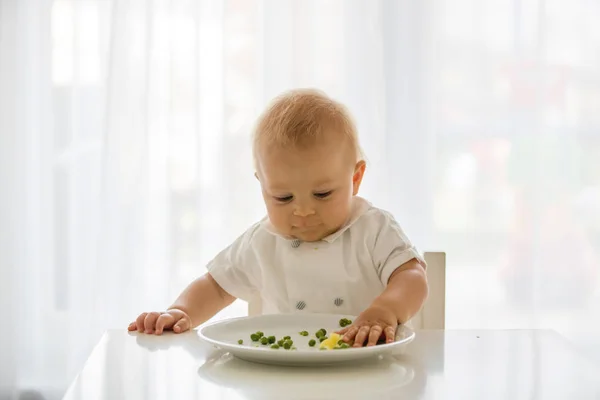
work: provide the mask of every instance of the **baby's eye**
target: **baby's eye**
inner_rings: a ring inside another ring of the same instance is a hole
[[[326,192],[318,193],[314,193],[314,196],[318,198],[322,199],[326,198],[331,195],[332,191],[328,191]]]
[[[286,203],[292,200],[293,198],[293,196],[285,196],[281,197],[274,197],[276,201],[283,203]]]

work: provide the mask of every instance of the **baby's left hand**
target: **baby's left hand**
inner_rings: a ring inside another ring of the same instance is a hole
[[[354,339],[353,347],[362,347],[367,339],[367,346],[375,346],[381,337],[385,337],[386,344],[394,341],[397,325],[398,327],[397,317],[392,310],[384,306],[372,305],[358,316],[351,326],[344,328],[336,333],[343,334],[343,340],[348,343]]]

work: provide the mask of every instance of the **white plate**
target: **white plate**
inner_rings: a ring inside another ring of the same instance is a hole
[[[274,314],[251,317],[238,318],[215,322],[202,327],[199,332],[200,337],[218,348],[229,352],[233,355],[244,360],[268,364],[289,365],[302,365],[333,364],[363,359],[384,354],[396,354],[416,337],[414,331],[406,326],[401,326],[397,329],[395,342],[369,347],[321,351],[318,346],[319,342],[313,347],[308,346],[309,340],[315,338],[314,333],[321,328],[327,329],[328,334],[340,329],[338,321],[342,318],[356,319],[352,316],[325,314]],[[297,350],[271,349],[269,345],[261,345],[251,341],[250,335],[260,330],[267,336],[275,335],[278,340],[284,336],[290,336]],[[300,336],[299,332],[305,330],[309,332],[309,337]],[[242,345],[237,344],[240,338],[244,341]]]

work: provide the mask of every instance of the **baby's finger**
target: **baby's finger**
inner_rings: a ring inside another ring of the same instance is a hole
[[[137,330],[137,326],[135,321],[133,322],[131,322],[128,326],[128,331],[133,331]]]
[[[136,325],[137,329],[139,332],[143,332],[144,330],[144,322],[147,315],[147,313],[143,313],[139,315],[136,320]]]
[[[387,326],[389,327],[385,328],[384,332],[386,339],[386,343],[391,343],[395,341],[396,328],[392,326]]]
[[[375,326],[372,326],[369,334],[367,346],[375,346],[381,336],[383,330],[381,326],[377,325],[373,325]]]
[[[156,322],[158,318],[161,315],[157,312],[150,312],[146,317],[144,322],[145,326],[145,332],[147,333],[151,333],[154,331]]]
[[[191,326],[190,321],[186,318],[182,318],[174,325],[173,330],[176,333],[181,333],[187,331]]]
[[[351,329],[351,327],[349,326],[347,327],[346,327],[340,330],[334,332],[340,335],[343,335]]]
[[[172,327],[175,322],[175,318],[169,313],[162,313],[158,318],[156,322],[156,329],[155,331],[156,335],[161,335],[164,329],[168,329]]]
[[[370,330],[370,326],[363,326],[359,328],[359,329],[354,342],[354,347],[362,347],[365,341],[365,340],[368,336]]]
[[[348,329],[347,330],[343,335],[343,339],[346,343],[350,343],[355,337],[358,331],[358,327],[356,326],[352,326],[344,329]]]

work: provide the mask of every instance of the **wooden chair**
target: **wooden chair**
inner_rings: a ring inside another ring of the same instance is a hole
[[[424,256],[427,266],[427,274],[429,286],[429,295],[425,303],[420,312],[411,319],[410,323],[414,329],[445,329],[445,310],[446,254],[442,252],[425,252]],[[256,298],[248,304],[248,316],[260,315],[262,312],[262,307],[260,298]]]

